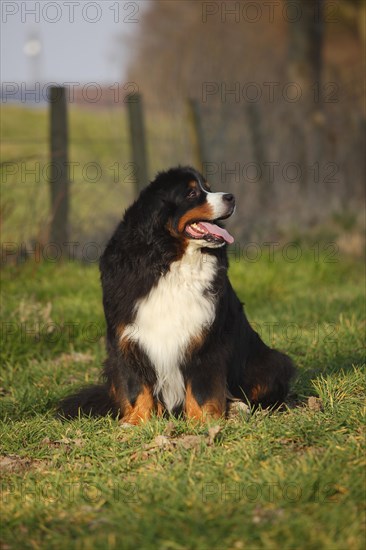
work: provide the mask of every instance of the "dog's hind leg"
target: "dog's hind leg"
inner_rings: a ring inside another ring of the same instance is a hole
[[[248,374],[247,386],[244,391],[252,405],[260,405],[265,408],[279,405],[284,402],[288,393],[290,382],[295,374],[295,369],[290,358],[284,354],[275,350],[269,350],[269,352],[262,357],[262,361],[258,364],[252,364]]]

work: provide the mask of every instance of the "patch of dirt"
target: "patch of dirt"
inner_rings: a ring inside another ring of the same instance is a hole
[[[293,452],[302,454],[307,453],[312,453],[318,455],[322,454],[325,450],[325,448],[320,446],[316,447],[310,444],[310,445],[299,439],[289,438],[283,438],[279,440],[280,445],[287,447]]]
[[[92,362],[94,359],[93,355],[89,353],[74,352],[70,353],[64,353],[59,356],[53,360],[53,364],[58,365],[67,365],[73,363],[82,363],[86,364]]]
[[[13,454],[9,455],[0,455],[0,469],[4,472],[14,472],[31,469],[29,468],[43,469],[48,466],[49,462],[48,460],[33,459],[28,457],[21,457],[18,455]]]
[[[217,425],[209,427],[207,435],[184,435],[176,437],[165,435],[158,435],[149,443],[144,445],[141,451],[136,452],[131,455],[131,460],[146,459],[162,450],[164,451],[168,450],[172,451],[176,449],[193,450],[203,446],[201,445],[209,446],[213,445],[217,440],[219,435],[222,430],[222,426]],[[168,423],[169,428],[168,432],[173,429]]]
[[[21,323],[37,323],[35,322],[42,323],[45,327],[47,324],[47,332],[53,332],[54,328],[52,319],[51,315],[52,311],[52,303],[48,302],[45,304],[38,301],[33,296],[28,299],[22,299],[19,303],[18,308],[14,312],[14,316],[16,316]]]

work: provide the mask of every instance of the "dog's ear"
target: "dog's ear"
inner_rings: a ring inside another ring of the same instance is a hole
[[[163,230],[170,214],[173,206],[163,194],[155,193],[144,197],[144,201],[137,201],[136,205],[138,205],[139,213],[138,217],[139,221],[136,227],[136,229],[145,242],[154,242],[154,236],[159,230]]]

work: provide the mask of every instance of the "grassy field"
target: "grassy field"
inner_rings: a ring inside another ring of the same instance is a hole
[[[246,302],[247,314],[267,342],[291,353],[300,370],[286,409],[278,412],[258,411],[218,423],[218,427],[189,425],[181,419],[167,420],[154,419],[143,427],[124,428],[111,418],[97,419],[82,418],[65,424],[53,418],[56,401],[77,386],[96,380],[104,354],[104,324],[97,267],[70,263],[62,265],[28,263],[22,266],[7,267],[3,272],[1,416],[2,516],[2,549],[96,549],[184,550],[276,548],[327,549],[364,548],[364,418],[365,374],[363,362],[363,268],[361,262],[337,255],[334,264],[305,250],[297,263],[286,262],[280,253],[272,261],[264,255],[257,263],[231,261],[231,278],[240,298]]]

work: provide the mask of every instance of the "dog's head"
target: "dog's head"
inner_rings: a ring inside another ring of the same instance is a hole
[[[145,199],[144,203],[149,197],[150,212],[155,214],[156,219],[174,238],[189,242],[198,247],[204,247],[217,248],[234,241],[233,237],[220,225],[220,221],[226,219],[232,215],[235,209],[235,198],[231,193],[213,192],[201,174],[192,168],[188,167],[171,168],[168,172],[159,173],[155,180],[148,187],[143,194]]]

